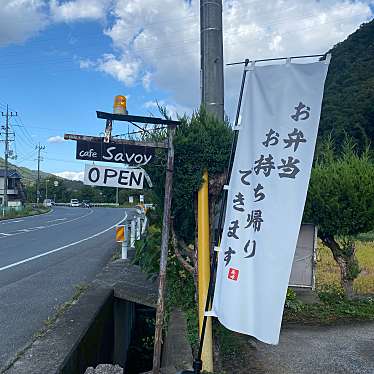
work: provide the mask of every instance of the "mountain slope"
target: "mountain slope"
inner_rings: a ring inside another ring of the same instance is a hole
[[[28,169],[28,168],[20,166],[15,165],[8,162],[9,168],[10,169],[16,170],[21,174],[22,178],[22,182],[26,185],[30,184],[36,181],[37,177],[37,170]],[[52,174],[41,171],[40,172],[40,178],[43,179],[47,178],[51,178],[60,179]],[[0,157],[0,168],[4,168],[5,163],[4,159]]]
[[[339,148],[347,133],[353,138],[360,150],[370,143],[374,146],[374,20],[363,25],[353,34],[330,50],[332,57],[326,82],[319,134],[320,139],[331,134]]]

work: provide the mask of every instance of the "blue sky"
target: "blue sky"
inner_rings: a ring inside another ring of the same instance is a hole
[[[105,124],[96,118],[96,110],[111,111],[115,94],[128,95],[128,109],[131,114],[157,114],[156,100],[167,107],[172,115],[189,113],[198,106],[200,98],[199,81],[199,12],[197,1],[172,0],[74,0],[70,1],[46,0],[3,0],[0,16],[3,21],[0,25],[0,110],[4,111],[6,103],[20,115],[10,121],[17,136],[12,146],[18,157],[16,164],[36,169],[36,156],[35,145],[39,143],[46,146],[42,170],[70,177],[81,177],[85,162],[75,160],[75,142],[62,142],[59,137],[68,132],[91,135],[99,135]],[[224,5],[224,50],[225,62],[239,61],[245,58],[263,58],[302,54],[323,53],[357,29],[360,24],[373,18],[373,1],[350,1],[278,0],[271,1],[249,0],[225,0]],[[240,77],[240,68],[225,68],[225,107],[230,118],[234,111]],[[114,133],[126,132],[127,128],[117,123],[114,128]]]

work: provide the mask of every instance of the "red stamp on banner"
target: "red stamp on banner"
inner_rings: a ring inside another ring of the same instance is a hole
[[[229,268],[228,275],[228,279],[236,281],[238,280],[239,272],[239,270],[234,268]]]

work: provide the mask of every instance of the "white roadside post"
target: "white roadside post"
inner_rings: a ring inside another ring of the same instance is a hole
[[[136,227],[136,221],[133,219],[131,222],[131,233],[130,246],[131,248],[135,248],[135,237],[136,231],[135,233]]]
[[[124,228],[125,232],[124,233],[124,241],[122,243],[121,250],[122,248],[122,253],[121,258],[123,259],[127,259],[128,257],[128,225],[126,224]]]
[[[141,230],[141,234],[144,235],[146,230],[147,224],[147,216],[145,216],[143,220],[142,228]]]
[[[123,259],[127,259],[128,255],[127,256],[128,248],[128,243],[127,245],[128,239],[128,230],[127,225],[121,225],[116,227],[116,240],[117,242],[121,242],[121,258]]]
[[[136,228],[136,240],[140,240],[141,236],[141,217],[139,216],[137,217]]]

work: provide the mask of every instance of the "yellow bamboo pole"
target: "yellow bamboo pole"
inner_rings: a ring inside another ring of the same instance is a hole
[[[208,192],[208,173],[206,170],[203,175],[203,183],[198,193],[198,288],[199,310],[199,332],[201,333],[204,315],[207,295],[210,277],[210,236],[209,215]],[[212,336],[212,328],[211,319],[210,316],[207,320],[203,348],[202,352],[203,370],[210,372],[213,372],[213,359]]]

